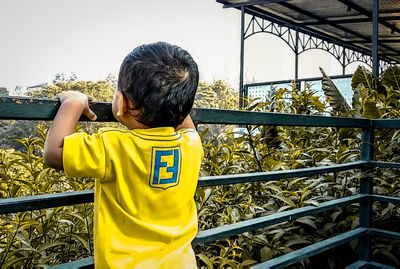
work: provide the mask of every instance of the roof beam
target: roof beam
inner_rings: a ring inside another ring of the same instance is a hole
[[[326,19],[320,17],[306,10],[300,8],[291,4],[283,2],[279,4],[287,8],[305,15],[311,18],[319,21],[323,23],[331,26],[348,33],[359,38],[366,40],[370,39],[359,33],[339,25],[335,23],[333,23]]]
[[[339,24],[352,23],[358,23],[367,22],[371,22],[371,19],[369,18],[355,18],[353,19],[336,19],[328,20],[329,23]],[[302,25],[324,25],[327,23],[319,21],[315,21],[315,22],[302,23]]]
[[[326,24],[353,35],[364,40],[369,41],[372,43],[372,39],[350,29],[337,24],[331,22],[325,19],[315,15],[312,13],[306,10],[304,10],[298,7],[291,4],[284,2],[279,3],[279,4],[287,8],[295,11],[305,15],[313,19],[318,20],[325,23]],[[386,45],[382,44],[381,43],[381,47],[391,51],[399,54],[400,56],[400,51]],[[372,15],[367,11],[365,12],[369,14],[362,14],[367,16],[371,16],[371,20],[372,19]],[[342,2],[346,2],[349,0],[338,0],[338,1]],[[399,32],[400,34],[400,29],[399,29],[395,27]],[[383,23],[388,24],[387,22],[383,22]],[[353,8],[353,4],[351,7]],[[359,12],[361,11],[356,10]]]
[[[400,43],[400,39],[379,39],[379,42],[380,44],[385,43]],[[358,43],[370,43],[370,41],[364,40],[352,40],[347,42]]]
[[[328,20],[329,22],[337,24],[342,24],[357,23],[370,22],[373,20],[370,18],[355,18],[351,19],[336,19]],[[400,20],[400,16],[390,16],[386,17],[380,18],[381,21]],[[325,23],[319,21],[315,21],[315,22],[302,23],[301,25],[325,25]]]
[[[358,12],[366,16],[372,20],[372,14],[366,9],[348,0],[336,0],[344,4]],[[378,18],[378,22],[382,25],[388,28],[394,32],[399,33],[400,33],[400,29],[384,20],[383,20],[380,18]]]
[[[261,5],[265,4],[276,3],[288,1],[291,1],[289,0],[254,0],[252,1],[244,2],[240,3],[224,4],[223,8],[233,8],[245,6]]]
[[[338,38],[325,33],[322,33],[316,29],[312,29],[307,26],[300,25],[286,19],[276,16],[276,14],[271,13],[265,10],[262,10],[257,7],[252,6],[247,8],[246,9],[246,13],[273,22],[280,24],[283,26],[293,29],[297,29],[301,32],[308,35],[319,38],[319,39],[327,41],[364,54],[368,55],[370,54],[370,50],[366,48],[353,44],[348,41],[339,40]],[[381,58],[382,60],[399,62],[398,60],[390,57],[386,57],[386,55],[382,55]],[[372,42],[369,38],[368,43]],[[222,1],[218,0],[216,1]]]

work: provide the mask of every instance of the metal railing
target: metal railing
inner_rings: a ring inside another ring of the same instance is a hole
[[[309,83],[313,84],[317,83],[321,83],[323,77],[311,77],[309,78],[304,78],[293,80],[281,80],[264,82],[248,83],[243,86],[243,93],[245,98],[251,97],[252,89],[257,89],[261,88],[265,96],[270,91],[271,87],[285,88],[292,84],[293,82],[297,83],[298,90],[302,90],[306,89],[306,85]],[[334,75],[329,78],[335,83],[336,80],[345,79],[349,79],[349,83],[353,75]],[[344,95],[343,91],[341,95]]]
[[[370,236],[376,236],[400,239],[400,233],[377,229],[371,227],[372,203],[378,201],[400,204],[400,198],[377,195],[372,194],[372,178],[365,172],[372,167],[400,168],[400,163],[377,162],[373,160],[374,130],[381,128],[400,128],[400,120],[384,120],[380,119],[372,120],[356,118],[346,118],[304,115],[222,110],[194,108],[191,114],[193,121],[197,124],[267,125],[272,126],[334,127],[345,128],[361,128],[362,132],[361,160],[347,163],[329,166],[305,168],[293,170],[251,173],[238,175],[208,176],[199,178],[198,185],[199,187],[263,181],[267,181],[285,178],[296,178],[356,169],[361,169],[360,190],[359,194],[322,203],[318,206],[308,206],[206,230],[199,231],[192,244],[202,244],[242,233],[251,231],[271,225],[293,220],[309,215],[315,214],[355,203],[360,203],[360,227],[254,266],[254,268],[278,268],[292,264],[355,239],[360,239],[360,261],[349,268],[360,268],[370,263]],[[0,200],[0,214],[11,213],[93,202],[94,198],[93,190],[80,191],[16,198],[4,199]],[[52,120],[58,110],[59,102],[55,100],[17,97],[0,97],[0,120]],[[91,108],[98,116],[97,121],[104,122],[110,122],[115,121],[111,111],[111,103],[91,103]],[[82,268],[93,263],[93,257],[68,264],[68,268],[74,267]],[[84,117],[80,120],[87,121]]]

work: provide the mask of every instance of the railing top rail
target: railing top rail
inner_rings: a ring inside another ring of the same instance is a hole
[[[370,120],[358,118],[349,118],[309,115],[299,115],[278,113],[256,112],[228,110],[209,109],[201,108],[193,108],[191,114],[194,121],[198,123],[246,125],[293,126],[316,127],[337,127],[360,128],[367,128],[372,127]],[[0,97],[0,119],[21,120],[53,120],[60,104],[58,100],[24,97]],[[96,113],[98,122],[110,122],[115,121],[111,109],[111,103],[97,102],[92,102],[90,105],[92,110]],[[82,116],[81,121],[88,121],[88,119]]]

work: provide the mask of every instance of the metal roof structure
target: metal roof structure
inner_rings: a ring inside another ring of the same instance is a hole
[[[295,54],[296,59],[295,78],[298,79],[298,55],[306,50],[316,48],[326,50],[341,62],[345,75],[345,67],[352,62],[359,61],[367,63],[372,69],[375,74],[379,74],[379,65],[381,68],[400,63],[400,0],[215,0],[227,8],[236,8],[242,11],[241,39],[241,76],[240,89],[243,89],[243,77],[244,39],[258,32],[267,32],[279,36],[291,47]],[[245,27],[245,14],[252,16],[249,24]]]

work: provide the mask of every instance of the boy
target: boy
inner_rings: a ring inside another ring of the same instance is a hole
[[[95,188],[94,237],[95,266],[99,268],[196,268],[196,260],[190,244],[197,232],[197,214],[194,201],[194,197],[203,152],[200,139],[189,115],[197,88],[199,76],[197,66],[189,53],[176,46],[161,42],[140,46],[127,55],[121,66],[118,81],[118,87],[113,98],[112,109],[115,118],[129,129],[105,129],[96,134],[74,133],[76,124],[82,114],[95,121],[96,116],[88,106],[89,96],[76,92],[66,92],[59,95],[61,105],[50,129],[45,143],[44,156],[45,162],[56,169],[64,169],[69,177],[97,177]]]

